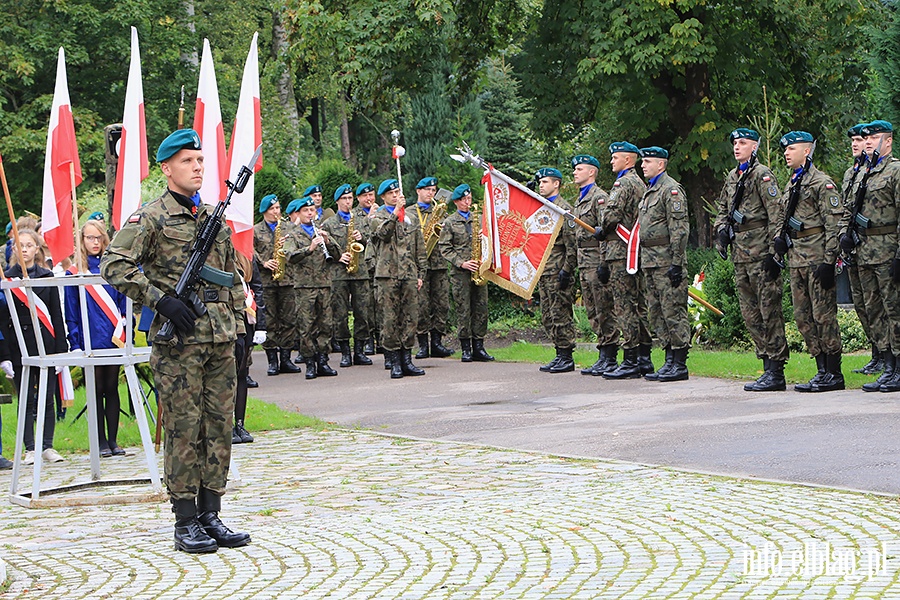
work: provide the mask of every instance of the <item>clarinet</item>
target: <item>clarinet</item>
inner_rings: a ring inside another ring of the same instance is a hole
[[[318,237],[322,237],[323,241],[321,245],[325,259],[327,263],[332,263],[333,259],[327,248],[327,243],[326,245],[325,239],[321,232],[315,225],[315,221],[311,222],[314,232]]]

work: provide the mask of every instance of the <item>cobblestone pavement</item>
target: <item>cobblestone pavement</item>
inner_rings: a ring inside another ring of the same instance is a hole
[[[253,533],[252,545],[197,557],[173,551],[171,514],[164,503],[29,510],[3,503],[0,514],[7,581],[0,598],[493,598],[863,598],[900,597],[900,522],[897,498],[835,490],[716,477],[621,462],[568,458],[452,442],[423,441],[350,430],[259,433],[256,443],[234,447],[242,481],[225,498],[222,516],[228,524]],[[132,448],[127,458],[103,460],[104,477],[142,476],[140,458]],[[75,473],[88,473],[87,457],[73,456],[67,464],[47,466],[47,476],[58,481]],[[0,476],[0,485],[9,487],[9,471]]]

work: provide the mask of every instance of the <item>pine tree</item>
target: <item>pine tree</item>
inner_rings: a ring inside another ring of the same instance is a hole
[[[514,78],[511,66],[500,59],[492,63],[487,70],[487,83],[484,90],[479,94],[481,109],[486,128],[487,146],[483,155],[496,166],[511,176],[520,178],[529,177],[536,161],[536,153],[528,135],[528,124],[530,117],[530,110],[527,103],[519,94],[519,82]]]

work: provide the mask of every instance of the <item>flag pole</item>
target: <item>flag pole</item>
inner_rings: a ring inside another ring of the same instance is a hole
[[[23,279],[28,279],[27,269],[24,268],[24,260],[20,243],[19,234],[17,224],[12,206],[10,194],[8,188],[7,180],[3,163],[2,156],[0,154],[0,182],[2,182],[2,187],[12,228],[14,243]]]
[[[78,214],[76,192],[75,166],[74,161],[69,163],[70,180],[72,188],[72,208],[74,231],[73,231],[75,254],[74,252],[75,265],[79,272],[81,271],[81,256],[80,239],[78,221],[79,219]]]

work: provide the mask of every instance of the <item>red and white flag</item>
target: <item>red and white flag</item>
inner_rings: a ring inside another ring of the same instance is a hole
[[[202,202],[213,205],[225,198],[227,191],[225,180],[227,176],[224,132],[213,60],[208,40],[204,39],[193,128],[200,136],[204,158],[205,172],[202,186],[199,191]]]
[[[230,181],[236,181],[239,170],[250,161],[256,149],[262,142],[257,41],[258,34],[254,32],[243,74],[240,96],[228,153],[227,171]],[[251,177],[242,193],[234,194],[226,211],[228,222],[232,229],[232,241],[236,250],[252,260],[253,256],[254,190],[254,178]],[[262,168],[262,154],[251,168],[254,173]]]
[[[141,182],[149,175],[149,167],[140,56],[137,29],[131,26],[131,56],[126,90],[122,132],[119,144],[118,162],[112,211],[112,225],[117,230],[121,229],[132,214],[141,206]]]
[[[44,170],[42,204],[42,232],[51,254],[55,264],[74,253],[73,200],[76,186],[82,182],[82,177],[66,75],[64,49],[60,47],[58,56],[57,77],[48,131]]]
[[[486,279],[526,299],[530,299],[544,268],[556,238],[565,220],[560,209],[550,208],[547,201],[495,169],[489,167],[482,181],[485,185],[485,198],[481,232],[482,238],[482,263],[480,272]]]

